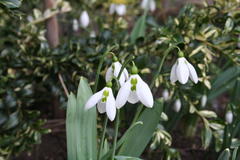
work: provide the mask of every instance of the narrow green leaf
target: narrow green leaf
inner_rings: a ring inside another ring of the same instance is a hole
[[[67,145],[67,150],[68,160],[77,160],[76,141],[75,142],[76,132],[75,127],[76,119],[75,121],[76,111],[76,99],[73,93],[71,93],[68,98],[67,110],[66,121],[66,127]]]
[[[145,36],[146,22],[146,15],[148,14],[144,13],[145,14],[140,17],[139,18],[135,24],[133,30],[132,30],[130,38],[131,38],[131,43],[135,43],[138,38],[143,37]]]
[[[210,128],[209,127],[205,127],[202,133],[202,142],[204,149],[208,148],[211,142],[212,138],[212,132]]]
[[[229,160],[230,158],[230,151],[227,147],[220,155],[218,158],[218,160]]]
[[[92,94],[92,92],[90,88],[86,79],[82,77],[81,77],[79,85],[78,90],[77,98],[75,98],[74,94],[71,93],[68,98],[67,115],[66,125],[67,131],[67,144],[68,156],[68,160],[83,160],[81,159],[95,160],[97,155],[97,147],[96,114],[96,109],[94,108],[87,110],[83,109],[86,102]]]
[[[152,109],[146,108],[140,116],[138,120],[143,122],[143,125],[139,125],[132,129],[128,136],[127,136],[120,149],[118,155],[131,156],[135,157],[139,157],[142,153],[146,147],[150,140],[161,118],[162,108],[163,110],[163,100],[158,100],[160,101],[156,101]]]
[[[92,94],[91,88],[90,87],[86,79],[82,77],[81,76],[80,82],[78,88],[77,98],[76,117],[77,125],[74,127],[76,127],[76,131],[77,137],[76,135],[77,149],[77,159],[80,160],[86,159],[87,160],[95,160],[97,156],[97,138],[96,113],[96,109],[94,106],[93,108],[89,110],[85,110],[84,106],[85,104]]]
[[[228,69],[224,72],[218,75],[216,79],[214,81],[212,85],[212,87],[211,91],[208,96],[209,101],[210,100],[216,97],[222,93],[232,88],[236,81],[238,76],[240,75],[240,68],[239,66],[235,66]]]
[[[19,0],[1,0],[0,3],[1,3],[7,7],[8,8],[16,8],[20,7],[21,3],[21,1]]]
[[[142,160],[142,159],[134,157],[122,156],[115,156],[115,159],[118,160]]]
[[[232,156],[232,160],[236,160],[237,155],[238,147],[236,147],[233,152]]]

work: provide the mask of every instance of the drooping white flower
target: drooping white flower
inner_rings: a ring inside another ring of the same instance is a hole
[[[174,104],[173,109],[175,112],[179,112],[181,108],[181,103],[180,99],[177,99]]]
[[[79,27],[78,21],[75,19],[73,20],[73,24],[72,28],[73,26],[73,31],[76,31],[74,32],[78,31]]]
[[[138,74],[134,74],[130,76],[129,80],[126,81],[122,86],[119,91],[117,95],[116,102],[116,106],[118,109],[124,106],[128,100],[129,103],[135,104],[139,101],[147,107],[152,108],[153,106],[154,101],[153,100],[153,96],[149,87],[141,78]]]
[[[115,119],[116,113],[116,103],[115,99],[113,95],[112,89],[108,87],[105,87],[100,91],[91,96],[85,105],[85,109],[89,109],[93,107],[97,104],[97,108],[99,112],[100,113],[104,113],[106,112],[109,119],[112,121]]]
[[[228,124],[231,124],[233,120],[233,115],[232,111],[227,111],[226,116],[225,114],[225,119]]]
[[[153,11],[151,12],[155,11],[156,7],[156,3],[155,0],[142,0],[141,4],[141,8],[143,9]]]
[[[87,11],[83,11],[81,14],[80,19],[80,23],[83,28],[85,28],[89,25],[90,21],[89,15],[88,15]]]
[[[178,58],[176,63],[173,66],[171,70],[170,79],[173,84],[174,82],[178,81],[183,84],[187,83],[187,82],[190,76],[190,79],[196,84],[198,81],[198,77],[196,71],[192,65],[183,57],[179,57],[181,58]]]
[[[109,12],[110,14],[117,13],[119,16],[123,16],[126,12],[126,5],[124,4],[117,4],[113,3],[110,5]]]
[[[28,21],[31,22],[34,20],[33,17],[34,16],[28,15],[27,18]]]
[[[166,89],[164,89],[162,93],[163,98],[166,102],[169,98],[169,91]]]
[[[113,77],[117,78],[120,72],[122,65],[119,61],[117,61],[113,63],[108,69],[106,73],[105,78],[106,82],[110,81]],[[124,83],[129,77],[128,71],[124,68],[123,71],[120,76],[119,81],[120,85],[122,86]]]
[[[201,99],[201,107],[205,107],[207,102],[207,96],[205,95],[203,95]]]

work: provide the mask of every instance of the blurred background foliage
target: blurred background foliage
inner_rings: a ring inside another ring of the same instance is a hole
[[[177,57],[177,50],[172,50],[164,64],[162,73],[157,78],[155,82],[156,97],[161,97],[163,89],[169,91],[169,99],[165,101],[163,113],[161,115],[161,122],[153,134],[152,142],[149,146],[151,155],[148,155],[148,159],[153,159],[154,153],[158,148],[165,159],[180,159],[181,153],[178,149],[177,134],[184,135],[190,139],[192,137],[201,139],[201,144],[199,148],[206,150],[206,154],[214,153],[215,157],[223,151],[221,155],[233,152],[240,144],[239,137],[240,121],[239,117],[240,113],[240,38],[240,13],[238,0],[217,0],[202,3],[185,5],[176,17],[177,10],[171,17],[164,18],[170,14],[164,9],[164,1],[157,1],[158,9],[154,12],[144,13],[139,7],[139,1],[128,1],[127,6],[127,14],[121,18],[115,15],[110,16],[108,12],[109,4],[102,0],[80,1],[72,0],[66,1],[60,0],[56,1],[56,6],[50,10],[44,10],[43,2],[39,0],[20,1],[16,0],[2,0],[0,4],[0,38],[0,134],[0,159],[6,159],[22,152],[31,150],[32,144],[41,143],[41,135],[51,132],[48,128],[43,126],[47,123],[44,119],[64,118],[63,113],[58,114],[59,107],[63,110],[66,105],[66,96],[59,81],[62,77],[69,91],[75,92],[81,75],[87,77],[93,86],[97,65],[102,54],[111,47],[117,44],[117,48],[113,50],[122,61],[130,55],[135,55],[136,63],[145,79],[150,79],[154,73],[159,62],[163,57],[163,52],[170,46],[177,46],[184,52],[186,57],[195,66],[201,81],[196,85],[189,83],[185,85],[177,85],[171,84],[168,77],[171,68]],[[51,47],[45,37],[46,31],[45,21],[57,14],[60,33],[60,41],[57,47]],[[89,27],[85,29],[81,28],[77,31],[72,31],[72,19],[78,19],[82,10],[88,10],[91,22]],[[107,68],[111,63],[111,57],[107,57],[104,62],[99,88],[104,85],[104,74]],[[123,128],[129,125],[130,120],[124,116],[124,112],[132,115],[135,109],[126,107],[123,112]],[[181,99],[182,107],[180,112],[174,112],[172,108],[177,97]],[[226,123],[224,118],[226,111],[232,111],[234,119],[230,124]],[[206,106],[201,106],[201,100],[204,95],[208,97]],[[111,129],[107,132],[111,135]],[[238,153],[236,149],[236,158]]]

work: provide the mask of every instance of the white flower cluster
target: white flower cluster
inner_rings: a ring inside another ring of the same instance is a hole
[[[108,118],[112,121],[115,119],[116,113],[116,109],[120,109],[122,107],[128,102],[134,104],[140,101],[144,105],[147,107],[152,108],[154,103],[152,93],[147,83],[144,82],[138,74],[138,70],[134,63],[133,65],[130,77],[127,70],[124,67],[121,73],[122,64],[118,61],[115,56],[114,62],[108,69],[106,73],[105,78],[107,85],[103,89],[91,96],[85,106],[86,109],[89,109],[93,107],[97,104],[97,108],[100,113],[107,113]],[[177,61],[173,66],[171,70],[170,79],[173,83],[177,81],[183,84],[187,83],[189,77],[194,83],[198,83],[198,77],[196,72],[193,66],[183,57],[183,53],[181,51],[179,55],[180,57]],[[118,81],[121,87],[118,92],[115,100],[112,89],[112,84],[111,82],[113,78],[119,78]],[[181,108],[181,103],[180,99],[176,99],[175,103],[173,108],[175,112],[179,112]],[[168,100],[169,94],[166,89],[163,93],[164,100]],[[203,100],[202,105],[206,105],[206,100]]]
[[[137,73],[136,69],[137,71],[136,65],[132,72],[131,76],[129,76],[128,71],[124,67],[123,71],[119,77],[120,77],[118,81],[121,87],[115,100],[111,86],[111,81],[113,77],[117,78],[120,73],[122,66],[120,62],[116,61],[109,67],[106,73],[105,77],[107,84],[108,85],[101,90],[90,97],[90,98],[85,105],[85,109],[89,109],[93,107],[97,104],[97,108],[100,114],[101,113],[107,113],[108,118],[112,121],[115,119],[116,113],[116,109],[119,109],[125,105],[127,101],[130,103],[134,104],[140,101],[143,104],[147,107],[152,108],[154,103],[153,98],[151,91],[149,87],[141,78]]]

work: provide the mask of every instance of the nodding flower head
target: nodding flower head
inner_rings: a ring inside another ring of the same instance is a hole
[[[93,107],[97,104],[97,108],[99,112],[100,113],[104,113],[106,112],[109,119],[112,121],[115,119],[116,113],[116,105],[115,99],[113,95],[112,89],[111,89],[109,85],[98,92],[91,96],[85,105],[85,109],[89,109]]]
[[[232,111],[227,111],[226,116],[225,114],[225,119],[228,124],[231,124],[233,120],[233,115]]]
[[[153,106],[154,101],[153,100],[153,96],[149,87],[141,78],[137,73],[138,71],[137,67],[134,65],[133,64],[132,70],[132,74],[128,80],[122,85],[117,95],[116,102],[116,107],[119,108],[123,107],[127,101],[130,103],[134,104],[138,102],[139,101],[147,107],[152,108]]]
[[[171,82],[173,83],[177,81],[178,81],[183,84],[186,84],[190,76],[190,79],[196,84],[198,81],[198,77],[196,71],[192,65],[183,57],[181,57],[177,59],[177,61],[173,66],[171,70],[170,77]]]
[[[111,81],[113,77],[117,78],[119,74],[122,67],[122,64],[118,61],[117,61],[113,63],[107,70],[105,77],[106,82]],[[120,76],[119,81],[120,85],[122,86],[129,77],[128,71],[124,68],[123,71]]]
[[[110,5],[109,12],[111,14],[117,13],[119,16],[123,16],[126,12],[126,5],[124,4],[117,4],[113,3]]]
[[[143,9],[153,11],[151,12],[155,11],[156,7],[156,3],[155,0],[142,0],[141,4],[141,8]]]
[[[81,14],[80,19],[80,23],[83,28],[85,28],[89,25],[90,21],[89,15],[88,15],[87,11],[83,11]]]
[[[173,109],[175,112],[179,112],[181,108],[181,103],[180,99],[177,99],[174,104]]]

